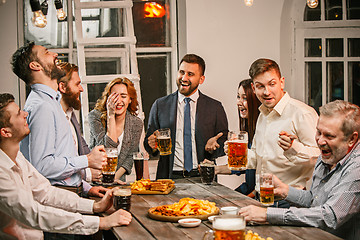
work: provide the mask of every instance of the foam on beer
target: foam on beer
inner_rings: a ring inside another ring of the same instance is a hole
[[[219,217],[221,218],[217,218],[214,222],[213,220],[213,228],[217,230],[229,231],[233,231],[244,230],[246,225],[244,219],[242,218],[225,218]]]
[[[131,189],[125,188],[127,189],[123,189],[121,188],[119,189],[115,189],[113,193],[115,196],[131,196]]]
[[[158,136],[157,139],[170,139],[170,136]]]

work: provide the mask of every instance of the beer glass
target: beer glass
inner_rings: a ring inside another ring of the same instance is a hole
[[[113,201],[113,205],[116,210],[121,209],[123,209],[127,211],[130,211],[131,203],[131,187],[129,186],[118,186],[120,187],[115,187],[113,190],[113,194],[114,198]]]
[[[212,225],[213,230],[211,230],[205,233],[203,240],[208,240],[212,239],[219,240],[225,239],[232,240],[244,240],[245,238],[245,231],[246,223],[243,217],[239,215],[222,215],[214,218]]]
[[[261,173],[260,178],[260,203],[264,206],[270,206],[274,204],[274,192],[273,175],[270,173]]]
[[[136,176],[136,180],[139,180],[143,178],[144,166],[144,157],[142,152],[134,152],[133,155],[133,159],[135,167]]]
[[[118,156],[118,152],[117,148],[107,148],[105,149],[107,157],[107,162],[102,168],[102,175],[103,175],[102,179],[102,183],[105,185],[111,185],[114,181],[115,173],[117,168]]]
[[[247,165],[247,155],[248,147],[247,149],[248,140],[248,136],[247,132],[243,131],[230,131],[228,134],[228,165],[231,170],[245,170]]]
[[[164,129],[160,129],[155,132],[156,140],[156,144],[158,149],[160,153],[160,155],[170,155],[171,153],[172,144],[171,141],[171,135],[169,127]]]
[[[200,163],[200,174],[201,180],[203,184],[211,185],[213,183],[215,175],[215,164],[211,162],[212,163],[202,163],[204,162]]]

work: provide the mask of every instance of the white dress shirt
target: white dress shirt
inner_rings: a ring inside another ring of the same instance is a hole
[[[185,100],[186,96],[178,92],[177,116],[176,129],[175,151],[174,156],[174,164],[173,171],[184,171],[184,146],[183,142],[184,128],[184,114]],[[195,135],[195,129],[196,109],[197,101],[199,97],[199,92],[198,90],[188,98],[191,98],[190,105],[191,129],[192,153],[193,165],[193,169],[196,169],[198,165],[196,148]]]
[[[312,174],[315,162],[310,160],[318,157],[320,153],[315,140],[316,128],[318,116],[314,109],[300,101],[290,98],[289,94],[285,93],[284,95],[271,112],[263,105],[259,106],[260,114],[257,121],[255,134],[249,156],[248,168],[256,170],[257,176],[262,171],[272,173],[278,177],[285,183],[293,186],[302,187],[306,187],[306,181],[309,180]],[[294,140],[291,148],[285,151],[278,145],[280,131],[285,131],[290,134],[297,136],[299,138]]]
[[[79,213],[85,213],[92,214],[94,201],[92,200],[81,198],[74,193],[69,191],[51,186],[50,182],[35,169],[24,157],[19,150],[16,160],[16,164],[0,149],[0,225],[0,239],[13,239],[14,236],[18,239],[43,239],[43,235],[42,231],[53,232],[79,234],[93,234],[99,230],[99,217],[93,216],[82,215]]]

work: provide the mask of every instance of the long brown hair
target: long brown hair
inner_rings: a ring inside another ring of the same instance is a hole
[[[124,77],[122,78],[117,78],[108,83],[105,88],[103,92],[101,97],[97,100],[95,107],[95,109],[96,109],[101,112],[101,121],[104,127],[106,128],[107,112],[107,108],[106,103],[111,91],[112,87],[117,84],[124,84],[127,88],[128,93],[130,97],[131,101],[127,109],[132,115],[137,115],[136,112],[138,109],[138,103],[136,90],[133,83],[128,79]]]
[[[252,81],[251,79],[244,79],[246,80],[242,80],[239,84],[238,89],[238,91],[241,86],[245,89],[244,90],[246,96],[248,109],[248,117],[247,119],[241,118],[240,114],[240,110],[238,108],[239,122],[240,127],[239,125],[241,131],[248,131],[249,137],[249,143],[252,143],[252,140],[255,133],[255,131],[257,119],[259,115],[259,109],[258,109],[261,104],[261,103],[257,98],[253,90],[251,85]]]

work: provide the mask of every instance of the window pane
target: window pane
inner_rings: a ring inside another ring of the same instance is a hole
[[[351,57],[360,57],[360,38],[349,38],[348,41],[348,56]]]
[[[326,46],[327,44],[326,55],[328,57],[343,57],[344,53],[343,48],[343,39],[326,39]]]
[[[313,107],[314,109],[318,110],[318,109],[322,104],[322,66],[321,62],[306,62],[305,65],[306,70],[307,86],[307,92],[309,93],[308,100],[309,105]]]
[[[102,75],[117,74],[121,74],[121,67],[120,60],[117,58],[86,58],[86,75],[90,76],[93,75]]]
[[[141,93],[142,97],[143,109],[145,116],[145,125],[147,128],[147,123],[151,107],[155,100],[160,97],[165,96],[169,93],[167,92],[168,84],[167,79],[169,75],[168,68],[169,70],[169,65],[170,55],[168,54],[151,55],[147,54],[138,55],[138,62],[140,77]]]
[[[349,87],[350,85],[349,92],[349,101],[360,106],[360,62],[349,62]]]
[[[309,8],[306,3],[306,1],[304,1],[305,6],[304,17],[304,21],[320,21],[321,19],[321,1],[319,1],[319,3],[317,7],[315,8]]]
[[[134,0],[133,10],[134,28],[135,33],[137,40],[137,47],[159,47],[170,46],[170,34],[169,1],[167,0],[148,1]]]
[[[67,18],[63,21],[58,21],[56,14],[56,10],[53,1],[48,1],[48,12],[46,16],[47,21],[47,25],[43,28],[35,27],[32,23],[32,18],[33,14],[29,3],[30,1],[24,1],[24,41],[34,41],[36,44],[44,46],[48,48],[61,48],[68,47],[68,33]],[[66,13],[67,5],[67,1],[63,1],[63,8]]]
[[[342,0],[326,0],[325,3],[325,20],[342,20]]]
[[[344,66],[343,62],[327,62],[327,77],[329,85],[329,93],[328,97],[329,101],[333,101],[337,99],[344,99],[344,79],[343,74]]]
[[[97,100],[101,97],[102,93],[104,90],[107,83],[97,83],[93,84],[89,84],[87,85],[88,91],[88,97],[89,107],[89,111],[93,110],[95,106]]]
[[[305,57],[321,57],[322,55],[321,48],[321,39],[305,39]]]
[[[347,19],[351,20],[352,19],[360,19],[360,1],[358,0],[347,0]]]

